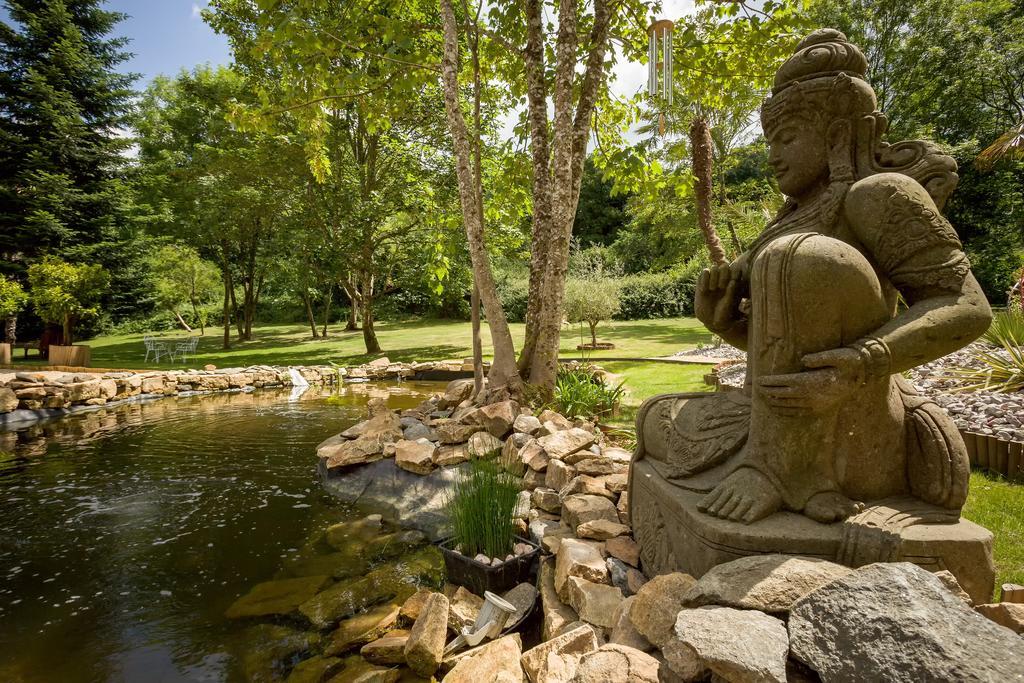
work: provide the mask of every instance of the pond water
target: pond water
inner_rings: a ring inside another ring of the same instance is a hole
[[[314,448],[320,441],[361,419],[369,396],[385,396],[391,408],[410,408],[443,384],[347,385],[334,397],[312,388],[296,400],[278,391],[210,395],[131,404],[45,423],[19,432],[0,433],[0,682],[150,681],[242,681],[235,644],[252,622],[226,620],[224,611],[256,583],[274,578],[306,551],[326,526],[358,517],[320,489]]]

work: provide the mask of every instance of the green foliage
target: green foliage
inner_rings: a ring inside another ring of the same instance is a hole
[[[196,250],[182,244],[173,244],[161,247],[150,256],[149,263],[158,305],[171,312],[176,318],[181,319],[181,308],[186,305],[191,308],[193,323],[204,327],[207,312],[205,305],[213,301],[220,290],[220,273],[215,265],[201,258]]]
[[[516,504],[521,485],[516,477],[502,469],[496,461],[475,459],[469,462],[469,469],[457,478],[446,505],[454,539],[462,554],[471,557],[481,553],[491,557],[503,558],[513,551],[515,534],[514,517]]]
[[[620,293],[620,310],[616,318],[624,320],[667,318],[692,315],[696,280],[705,265],[701,258],[694,258],[684,264],[663,272],[629,275],[622,278]]]
[[[0,321],[15,315],[22,310],[27,301],[27,295],[21,285],[17,282],[6,277],[0,276]]]
[[[565,303],[565,310],[568,321],[572,323],[587,323],[590,329],[592,343],[596,345],[596,328],[601,322],[609,320],[620,311],[619,291],[620,283],[614,279],[604,278],[571,278],[566,282]]]
[[[609,245],[614,241],[618,233],[625,225],[627,220],[626,207],[629,194],[612,194],[613,182],[604,178],[595,165],[592,157],[588,157],[585,162],[578,204],[572,230],[573,237],[585,244]]]
[[[1017,307],[1010,307],[1005,310],[995,312],[992,323],[981,339],[993,346],[1001,346],[1004,340],[1012,340],[1018,346],[1024,346],[1024,311]]]
[[[605,384],[601,378],[593,373],[589,368],[581,366],[560,366],[556,378],[552,406],[556,410],[569,418],[586,417],[599,417],[611,414],[616,408],[625,392],[622,384],[612,387]]]
[[[102,266],[94,264],[71,264],[55,257],[49,256],[27,268],[31,299],[37,313],[44,321],[62,324],[65,336],[64,344],[73,343],[73,325],[79,321],[100,315],[99,302],[109,283],[109,274]]]

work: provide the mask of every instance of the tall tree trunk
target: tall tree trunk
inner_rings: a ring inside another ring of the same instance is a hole
[[[698,224],[704,238],[712,262],[718,266],[727,263],[726,255],[720,239],[712,222],[712,185],[713,171],[712,164],[713,144],[710,128],[706,120],[700,116],[696,116],[692,122],[689,131],[692,159],[692,166],[695,179],[695,198],[698,216]]]
[[[231,344],[230,334],[231,332],[231,306],[233,287],[232,277],[229,269],[225,268],[222,272],[224,283],[223,324],[223,349],[231,349]]]
[[[308,291],[307,289],[302,292],[302,297],[307,318],[308,323],[309,323],[313,339],[318,339],[319,335]]]
[[[329,287],[325,302],[323,313],[323,323],[321,332],[321,336],[326,339],[328,336],[328,327],[331,308],[333,301],[333,287]]]
[[[489,375],[491,390],[506,386],[513,395],[520,394],[521,388],[512,336],[496,287],[484,239],[484,230],[481,199],[478,195],[478,187],[471,164],[471,148],[465,119],[460,106],[458,75],[458,37],[456,20],[450,0],[439,0],[444,32],[444,50],[441,68],[446,114],[452,137],[460,199],[474,277],[479,289],[483,309],[488,321],[494,352],[494,357]]]
[[[483,393],[484,377],[483,369],[480,311],[480,301],[478,289],[474,282],[471,293],[471,318],[474,385],[473,396],[474,400]]]
[[[345,331],[355,331],[359,329],[358,311],[355,302],[351,300],[346,322]]]
[[[6,318],[5,325],[5,339],[7,343],[12,345],[16,343],[17,315],[13,315]]]
[[[237,293],[234,286],[231,287],[231,297],[232,311],[234,315],[238,338],[239,342],[244,340],[244,313],[238,305],[237,297]]]
[[[358,288],[351,275],[352,274],[348,274],[346,283],[341,286],[349,300],[349,310],[345,327],[345,331],[354,331],[359,329],[358,318],[359,300]]]
[[[194,319],[199,323],[201,331],[201,336],[205,336],[205,323],[202,316],[200,316],[196,299],[194,297],[190,297],[190,302],[193,313]]]
[[[365,348],[367,354],[376,354],[382,351],[375,333],[374,326],[373,302],[374,298],[374,283],[373,275],[368,272],[363,274],[363,281],[360,298],[362,305],[361,309],[362,315],[362,329]]]
[[[64,315],[62,329],[62,344],[66,346],[73,346],[73,332],[72,315]]]
[[[590,331],[592,339],[592,349],[596,351],[597,347],[596,328],[598,324],[597,322],[592,322],[588,323],[589,327],[590,327]]]

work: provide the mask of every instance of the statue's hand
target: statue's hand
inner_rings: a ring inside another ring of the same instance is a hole
[[[830,409],[852,396],[858,387],[863,384],[864,372],[862,356],[855,349],[840,348],[806,355],[801,359],[807,370],[797,373],[763,376],[758,381],[759,394],[770,405],[784,413],[818,412]]]
[[[698,279],[695,296],[695,316],[711,330],[717,332],[727,330],[735,323],[738,310],[737,291],[739,272],[732,269],[728,263],[704,269]]]

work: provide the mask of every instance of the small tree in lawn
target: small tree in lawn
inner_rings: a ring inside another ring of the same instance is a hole
[[[193,324],[199,323],[201,334],[205,334],[206,311],[201,309],[218,295],[221,283],[220,272],[214,264],[201,258],[197,251],[185,245],[167,245],[157,250],[149,260],[158,304],[172,313],[180,325],[190,333],[192,329],[182,316],[180,310],[183,306],[190,306],[192,313]]]
[[[99,300],[106,290],[109,282],[109,274],[102,266],[93,264],[72,264],[55,257],[49,256],[27,268],[31,300],[38,314],[44,321],[62,325],[64,345],[73,344],[73,327],[79,321],[100,315]]]
[[[597,348],[596,328],[603,321],[611,319],[620,309],[620,295],[618,282],[608,279],[571,279],[567,282],[565,291],[566,313],[569,322],[585,322],[589,326],[592,340],[591,347]]]
[[[27,296],[20,284],[12,279],[0,276],[0,319],[5,320],[5,342],[11,344],[15,343],[15,332],[17,315],[22,309],[27,301]]]

